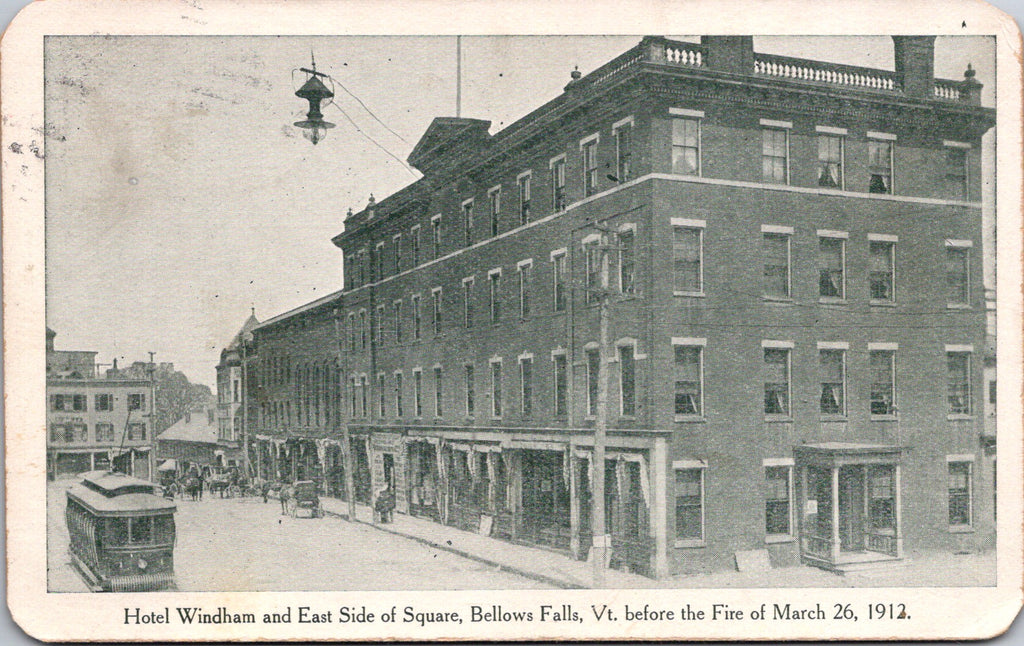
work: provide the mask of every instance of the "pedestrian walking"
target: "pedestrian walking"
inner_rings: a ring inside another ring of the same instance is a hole
[[[379,493],[375,503],[375,509],[382,524],[391,523],[393,519],[393,512],[395,508],[395,497],[390,486],[389,486]]]

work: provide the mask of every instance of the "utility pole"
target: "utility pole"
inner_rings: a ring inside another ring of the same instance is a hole
[[[248,401],[247,392],[249,387],[247,365],[247,342],[244,331],[241,335],[241,417],[242,421],[241,428],[241,440],[243,448],[243,458],[245,479],[252,478],[251,467],[251,462],[249,446],[248,420],[247,411]]]
[[[600,244],[601,256],[601,285],[599,295],[599,354],[598,385],[593,455],[592,528],[593,588],[603,588],[605,583],[605,565],[610,547],[610,537],[607,533],[605,519],[605,464],[608,406],[609,359],[608,355],[609,289],[609,249],[608,242],[603,233]]]
[[[154,360],[155,352],[149,350],[149,364],[148,369],[150,381],[151,402],[150,406],[149,435],[151,443],[151,447],[149,453],[149,479],[153,481],[155,467],[156,435],[156,407],[155,384],[155,365]],[[132,472],[134,475],[134,457],[133,453],[129,456],[132,461]]]
[[[342,412],[344,405],[344,389],[343,382],[345,373],[342,369],[342,362],[343,344],[340,329],[340,312],[336,307],[333,312],[334,316],[334,323],[339,362],[338,389],[338,413],[337,418],[341,426],[343,447],[342,456],[346,496],[348,505],[348,520],[353,523],[356,519],[356,504],[354,494],[354,478],[351,441],[348,423],[342,421]]]

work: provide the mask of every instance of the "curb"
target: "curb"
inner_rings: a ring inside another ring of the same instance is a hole
[[[432,540],[386,528],[378,524],[370,523],[356,518],[354,522],[368,526],[383,532],[409,539],[434,548],[442,550],[473,561],[496,568],[500,571],[504,571],[562,589],[588,589],[583,586],[545,575],[495,561],[449,545],[438,543]],[[325,514],[348,520],[348,515],[324,509]]]

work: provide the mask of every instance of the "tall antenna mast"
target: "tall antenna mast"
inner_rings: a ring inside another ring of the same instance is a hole
[[[462,56],[461,39],[461,35],[459,35],[456,40],[457,48],[457,58],[456,62],[457,66],[456,72],[457,77],[456,108],[456,117],[461,117],[461,62]]]

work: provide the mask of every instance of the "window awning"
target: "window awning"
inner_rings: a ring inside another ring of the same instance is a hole
[[[819,443],[799,445],[794,447],[795,460],[799,465],[830,467],[865,464],[895,464],[900,462],[902,453],[908,448],[894,445],[836,442]]]

